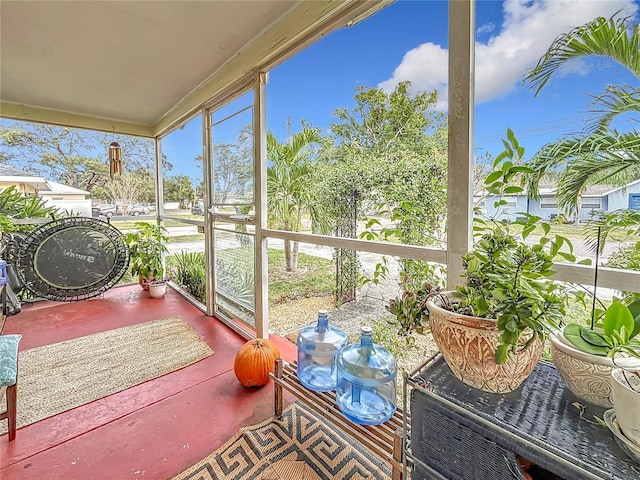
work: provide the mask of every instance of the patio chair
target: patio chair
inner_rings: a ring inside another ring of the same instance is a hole
[[[6,403],[7,407],[6,411],[0,414],[0,420],[8,419],[8,435],[9,441],[14,441],[16,434],[17,404],[17,381],[18,359],[18,345],[22,335],[12,334],[14,335],[0,335],[0,400],[4,397],[6,391]]]

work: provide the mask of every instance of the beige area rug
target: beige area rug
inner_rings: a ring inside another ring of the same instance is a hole
[[[361,447],[357,442],[338,430],[303,405],[296,403],[287,408],[281,417],[273,417],[257,425],[242,428],[228,441],[213,453],[192,467],[178,475],[173,480],[330,480],[390,479],[390,473],[388,465]]]
[[[192,364],[213,354],[210,348],[186,322],[179,318],[168,318],[107,331],[67,341],[27,350],[19,353],[17,427],[24,426],[118,392]],[[7,431],[6,421],[0,425],[0,434]]]

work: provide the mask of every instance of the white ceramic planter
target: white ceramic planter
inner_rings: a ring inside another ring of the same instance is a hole
[[[640,448],[640,378],[631,373],[619,368],[615,368],[611,374],[613,390],[613,405],[618,423],[625,437]],[[634,387],[634,389],[630,388],[629,381]]]
[[[598,356],[583,352],[575,348],[563,335],[559,330],[549,335],[552,347],[551,351],[554,363],[557,369],[570,391],[583,401],[607,408],[613,407],[611,372],[617,365],[632,368],[640,368],[640,360],[632,358],[616,358],[616,364],[608,357]]]
[[[442,355],[456,377],[472,387],[494,393],[506,393],[515,390],[531,373],[541,357],[544,343],[539,339],[515,355],[511,355],[501,366],[495,363],[495,353],[501,332],[497,328],[495,320],[463,315],[442,308],[428,300],[427,305],[430,316],[431,333]],[[450,292],[446,292],[451,299],[456,297]]]
[[[149,292],[152,298],[161,298],[165,295],[167,286],[165,282],[161,283],[149,283]]]

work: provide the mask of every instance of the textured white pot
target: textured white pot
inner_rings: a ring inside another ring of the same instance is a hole
[[[613,407],[612,392],[612,383],[611,372],[617,365],[630,368],[640,368],[640,360],[632,358],[616,358],[616,364],[608,357],[598,356],[583,352],[575,348],[564,336],[561,331],[556,331],[549,336],[552,347],[551,351],[554,363],[569,390],[579,398],[589,403],[608,408]]]
[[[613,389],[613,405],[618,423],[625,437],[634,443],[640,448],[640,378],[630,372],[626,372],[622,369],[616,368],[611,373]],[[630,387],[629,383],[634,386],[634,390]]]
[[[164,283],[150,283],[149,286],[149,292],[152,298],[161,298],[165,295],[167,286],[166,283],[162,282]]]
[[[507,393],[517,389],[524,380],[531,374],[542,354],[544,342],[538,339],[525,348],[519,351],[517,355],[511,355],[504,364],[498,365],[495,361],[495,353],[501,333],[497,328],[495,320],[462,315],[442,308],[430,300],[426,303],[429,311],[432,336],[446,362],[456,377],[466,384],[484,391],[495,393]],[[451,298],[455,298],[454,292],[445,292]]]

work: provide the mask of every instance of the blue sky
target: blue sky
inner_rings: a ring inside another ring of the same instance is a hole
[[[600,59],[573,62],[549,82],[538,97],[520,84],[524,74],[546,50],[556,36],[600,16],[609,17],[621,9],[624,15],[638,16],[639,2],[628,0],[517,0],[497,1],[479,0],[477,4],[475,146],[478,153],[487,151],[496,156],[501,150],[501,141],[508,127],[512,128],[530,156],[543,144],[579,130],[586,117],[585,111],[591,99],[588,94],[599,94],[609,83],[638,85],[638,79],[612,62]],[[447,28],[448,2],[435,0],[418,1],[399,1],[353,27],[346,28],[333,33],[274,69],[267,88],[267,126],[281,141],[286,138],[288,117],[295,133],[303,119],[327,132],[336,108],[352,106],[356,86],[362,85],[390,90],[400,81],[410,80],[417,90],[438,89],[441,101],[438,108],[447,111]],[[192,158],[198,153],[200,121],[163,142],[163,150],[176,167],[173,172],[199,176]]]

